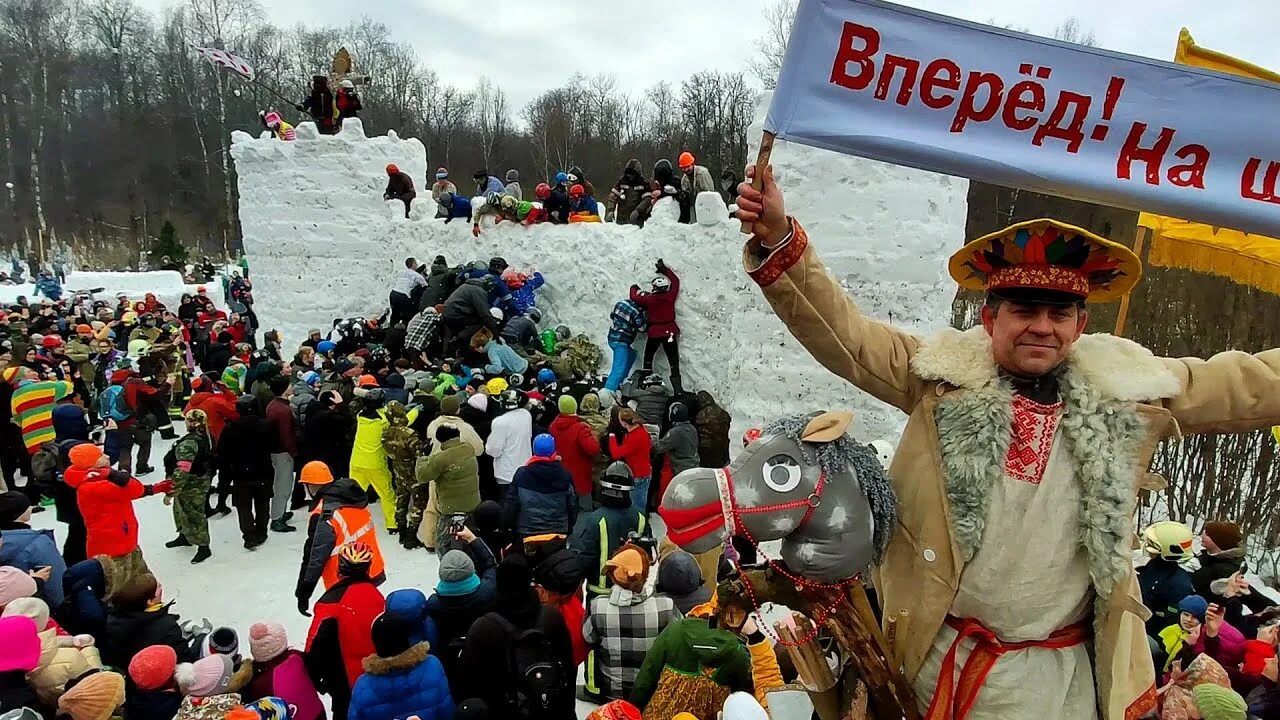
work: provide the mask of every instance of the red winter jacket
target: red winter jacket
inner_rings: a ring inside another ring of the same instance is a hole
[[[634,478],[638,479],[651,477],[652,473],[651,455],[652,451],[652,440],[647,430],[643,426],[639,426],[625,435],[622,443],[618,442],[616,435],[610,435],[608,443],[611,457],[615,460],[624,462],[632,472]]]
[[[374,584],[366,580],[352,582],[344,580],[328,590],[315,604],[313,611],[314,616],[306,642],[306,652],[312,652],[319,636],[328,636],[319,640],[321,652],[330,650],[324,646],[336,641],[350,688],[363,672],[362,662],[365,657],[376,654],[371,635],[371,628],[374,620],[385,611],[385,598]]]
[[[671,287],[665,292],[643,292],[636,286],[632,286],[630,293],[630,300],[645,309],[648,319],[648,337],[657,338],[680,334],[680,329],[676,322],[676,303],[680,289],[680,282],[675,273],[668,268],[664,268],[662,274],[671,280]]]
[[[138,524],[132,502],[148,494],[150,489],[132,476],[121,485],[108,479],[112,471],[108,468],[98,467],[87,469],[71,466],[64,472],[64,482],[76,491],[77,504],[86,525],[86,555],[91,558],[98,555],[118,557],[128,554],[138,547]]]
[[[212,392],[200,391],[193,393],[184,410],[184,414],[194,409],[203,410],[207,415],[209,432],[215,444],[219,438],[220,434],[226,423],[238,419],[239,415],[236,406],[237,396],[229,391],[224,389],[216,393]]]
[[[602,451],[599,442],[592,432],[590,427],[577,415],[559,415],[550,425],[549,432],[555,440],[556,450],[561,457],[562,463],[573,479],[575,491],[578,495],[591,495],[593,487],[592,474],[594,459]]]

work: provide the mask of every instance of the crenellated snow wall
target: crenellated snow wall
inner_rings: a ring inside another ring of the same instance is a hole
[[[733,415],[735,433],[789,411],[844,407],[856,413],[855,435],[865,440],[894,435],[905,418],[826,371],[790,336],[741,267],[742,236],[737,223],[728,219],[709,225],[679,225],[663,207],[645,227],[588,224],[524,228],[504,223],[472,238],[469,223],[434,220],[423,144],[394,135],[367,139],[359,122],[348,121],[339,136],[319,136],[310,123],[301,124],[292,144],[234,132],[232,150],[239,180],[241,225],[252,268],[258,312],[265,329],[279,328],[291,350],[313,326],[327,331],[335,318],[376,315],[386,306],[389,280],[409,255],[425,262],[442,253],[452,264],[502,255],[514,266],[540,270],[548,280],[538,299],[548,325],[563,323],[598,340],[605,349],[609,310],[633,283],[648,285],[656,258],[664,258],[683,280],[679,312],[682,366],[686,388],[710,390]],[[788,211],[804,223],[819,254],[865,313],[922,333],[948,324],[954,287],[946,278],[944,258],[964,240],[967,181],[779,142],[772,153],[776,174],[786,193]],[[388,162],[413,175],[420,195],[406,221],[401,203],[381,200]],[[612,184],[612,172],[594,168],[590,173],[599,193]],[[760,120],[750,132],[753,158]]]

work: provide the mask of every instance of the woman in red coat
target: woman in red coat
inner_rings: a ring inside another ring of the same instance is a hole
[[[91,558],[102,554],[115,558],[128,555],[138,549],[138,523],[132,504],[135,499],[158,493],[169,493],[172,489],[172,481],[167,480],[153,485],[145,485],[125,472],[110,470],[108,459],[98,447],[90,443],[83,443],[72,448],[68,454],[71,464],[64,474],[64,482],[76,492],[77,504],[84,519],[86,528],[86,555]]]
[[[631,471],[634,479],[631,495],[633,508],[638,512],[647,512],[648,492],[652,470],[651,458],[652,450],[652,440],[639,415],[628,408],[621,411],[618,417],[624,432],[620,437],[616,434],[610,434],[608,442],[610,457],[626,464]]]
[[[670,366],[672,387],[676,394],[682,393],[682,383],[680,374],[678,341],[680,330],[676,320],[676,304],[680,289],[680,281],[676,275],[660,258],[655,265],[658,275],[652,280],[652,292],[642,292],[636,284],[630,288],[630,299],[645,310],[648,318],[648,336],[644,352],[643,369],[652,372],[653,362],[658,350],[662,349]]]
[[[592,474],[595,458],[600,455],[601,449],[599,441],[585,421],[577,416],[578,404],[573,396],[566,394],[558,400],[559,414],[550,425],[549,432],[555,440],[563,465],[572,477],[580,508],[588,511],[594,508],[592,500],[593,482]]]

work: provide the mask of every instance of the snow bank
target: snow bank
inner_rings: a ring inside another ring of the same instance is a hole
[[[732,412],[736,432],[785,412],[830,407],[852,408],[858,415],[857,434],[865,439],[894,435],[903,418],[825,371],[794,341],[741,268],[742,234],[732,220],[695,225],[677,225],[672,208],[659,207],[646,228],[598,224],[524,228],[504,223],[472,238],[469,223],[437,221],[425,185],[428,167],[422,143],[389,135],[367,139],[358,125],[348,122],[339,136],[320,137],[304,122],[292,144],[233,133],[232,155],[237,164],[244,243],[252,262],[256,307],[265,329],[280,328],[288,348],[295,347],[311,327],[328,329],[335,318],[376,315],[386,306],[389,280],[409,255],[425,262],[442,253],[452,264],[502,255],[514,266],[540,270],[548,279],[538,302],[550,324],[564,323],[605,345],[609,311],[633,283],[648,285],[656,258],[663,258],[682,278],[680,309],[682,366],[686,387],[711,391]],[[944,259],[963,239],[967,182],[778,142],[772,158],[788,196],[788,209],[807,225],[813,242],[835,275],[873,316],[922,331],[947,324],[953,287],[945,278]],[[416,179],[420,196],[408,221],[399,202],[382,202],[386,165],[393,161]],[[608,187],[611,174],[601,169],[594,172],[597,187]]]
[[[176,311],[183,293],[196,293],[197,285],[186,285],[180,273],[173,271],[123,272],[88,272],[76,271],[67,275],[64,286],[64,297],[69,297],[76,292],[99,288],[104,289],[95,296],[115,304],[114,296],[122,291],[132,299],[141,300],[147,292],[154,293],[159,300]],[[15,302],[18,296],[24,296],[34,301],[34,284],[0,286],[0,303],[9,304]],[[221,285],[215,282],[207,285],[208,294],[221,307]]]

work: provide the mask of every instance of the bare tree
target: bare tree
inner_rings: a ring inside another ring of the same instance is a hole
[[[766,29],[764,35],[758,40],[759,56],[752,60],[749,66],[752,72],[766,89],[774,89],[783,63],[798,7],[798,0],[772,0],[765,10]]]
[[[1091,29],[1084,29],[1078,17],[1072,16],[1061,23],[1053,30],[1052,37],[1067,42],[1088,46],[1097,46],[1095,32]]]
[[[476,126],[484,166],[495,173],[494,163],[498,151],[506,142],[511,129],[510,113],[505,94],[486,77],[481,77],[476,89],[474,107]]]

